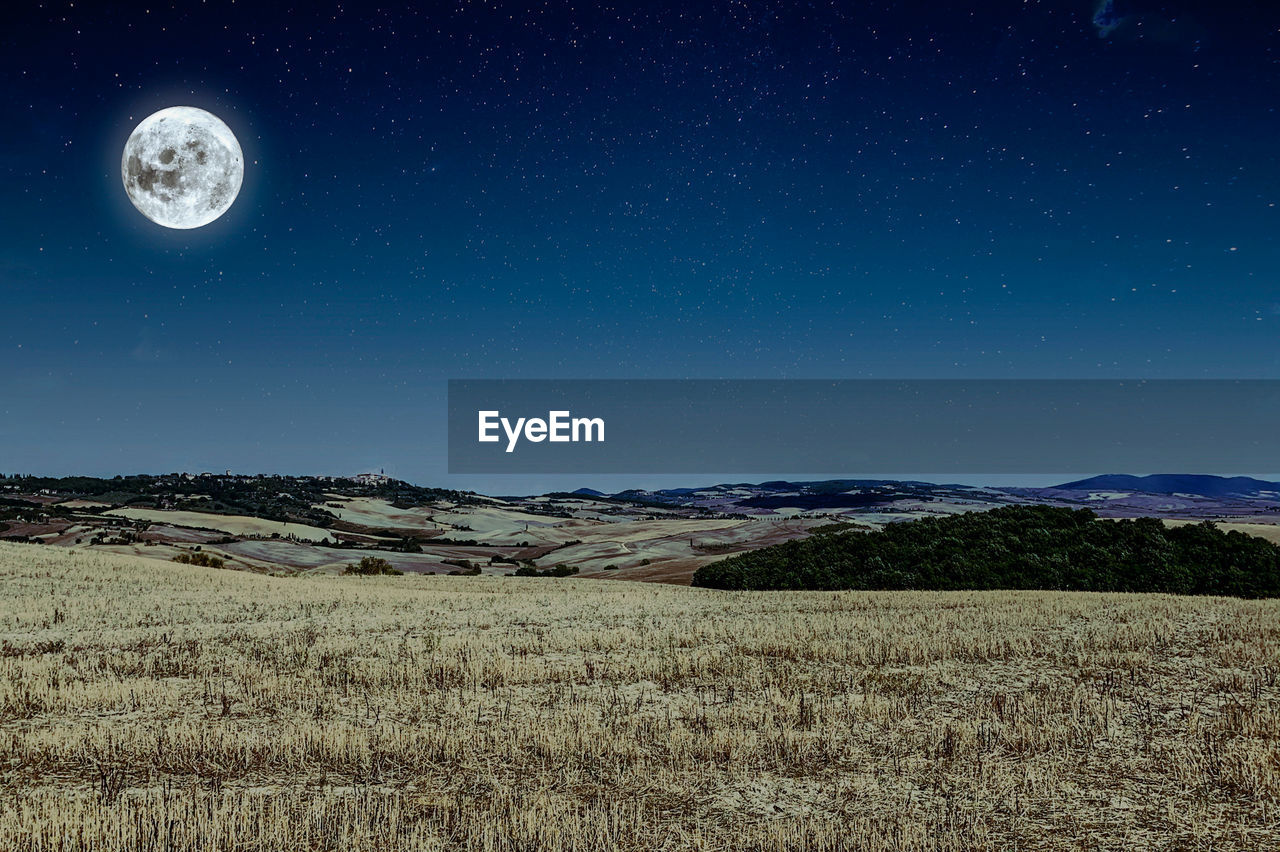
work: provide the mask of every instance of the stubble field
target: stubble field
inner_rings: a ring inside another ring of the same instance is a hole
[[[1263,849],[1280,847],[1280,601],[1050,593],[731,593],[617,581],[489,577],[270,577],[41,546],[0,544],[0,849],[15,850],[739,850]]]

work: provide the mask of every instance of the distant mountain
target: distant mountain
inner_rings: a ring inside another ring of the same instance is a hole
[[[1157,494],[1190,494],[1212,498],[1234,497],[1256,497],[1262,492],[1280,492],[1280,483],[1263,481],[1247,477],[1225,477],[1210,475],[1163,474],[1138,477],[1130,475],[1115,474],[1093,477],[1056,486],[1055,490],[1101,491],[1124,491]]]
[[[1105,475],[1049,487],[995,486],[979,487],[957,484],[938,484],[913,480],[853,479],[721,483],[702,487],[649,490],[633,489],[587,499],[736,516],[770,516],[801,513],[868,517],[885,522],[956,511],[977,511],[1002,505],[1031,503],[1088,508],[1102,517],[1154,516],[1192,520],[1206,519],[1272,523],[1280,516],[1280,484],[1251,478],[1202,475],[1165,474],[1149,476]]]
[[[984,497],[999,505],[1014,499],[993,491],[984,491],[961,485],[941,485],[923,482],[880,479],[842,479],[815,481],[794,481],[776,480],[757,483],[728,483],[690,488],[673,488],[650,491],[634,489],[614,493],[611,497],[615,500],[667,507],[679,507],[731,514],[770,515],[781,510],[831,512],[866,510],[879,511],[900,501],[931,502],[956,498],[970,506]]]
[[[736,493],[744,491],[759,493],[837,494],[872,490],[901,489],[906,490],[967,488],[968,486],[946,485],[910,480],[866,479],[840,479],[836,480],[802,481],[773,480],[756,483],[725,483],[697,488],[677,488],[660,490],[652,493],[669,498],[681,498],[691,495],[707,495],[717,493]]]
[[[1089,508],[1105,517],[1157,516],[1186,519],[1229,519],[1270,522],[1280,514],[1280,483],[1245,477],[1180,474],[1165,474],[1142,476],[1115,474],[1074,481],[1051,487],[979,486],[882,479],[840,479],[813,481],[770,480],[757,483],[736,482],[690,488],[630,489],[606,495],[592,489],[580,489],[571,496],[583,499],[732,515],[763,516],[801,512],[840,515],[872,514],[890,518],[951,511],[972,511],[1008,504],[1035,503]]]

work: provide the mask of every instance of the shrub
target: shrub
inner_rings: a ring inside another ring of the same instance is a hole
[[[386,575],[402,575],[403,572],[395,568],[385,559],[379,557],[367,556],[362,558],[358,564],[348,564],[343,573],[347,575],[369,576]]]
[[[507,576],[538,577],[563,577],[576,574],[580,571],[577,566],[569,566],[563,563],[558,564],[552,568],[540,570],[532,563],[520,566],[513,574]]]
[[[441,563],[457,566],[458,570],[454,570],[447,572],[451,576],[472,576],[482,574],[480,565],[465,559],[443,559]]]
[[[225,568],[225,561],[221,558],[205,552],[189,552],[179,554],[174,556],[172,561],[179,563],[215,568]]]

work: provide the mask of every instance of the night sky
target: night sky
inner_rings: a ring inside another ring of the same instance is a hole
[[[291,9],[266,3],[19,4],[0,13],[0,198],[0,471],[47,474],[200,471],[350,473],[379,468],[408,481],[509,493],[582,485],[626,487],[646,482],[449,477],[444,464],[446,378],[1280,377],[1280,115],[1280,11],[1265,3],[1054,2],[972,4],[747,2],[710,4],[421,4],[415,8],[317,4]],[[122,144],[141,118],[170,105],[196,105],[219,115],[237,135],[246,155],[245,187],[227,215],[199,231],[165,230],[129,205],[119,175]]]

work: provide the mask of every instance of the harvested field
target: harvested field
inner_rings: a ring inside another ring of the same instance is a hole
[[[282,538],[290,536],[306,541],[319,541],[331,538],[333,533],[322,528],[301,524],[276,521],[241,515],[226,515],[193,511],[123,508],[109,511],[103,514],[189,528],[218,530],[233,536],[254,536],[269,537],[275,534]]]
[[[352,498],[330,495],[330,499],[317,507],[331,513],[341,521],[371,528],[403,530],[415,532],[442,529],[441,525],[433,522],[432,517],[437,510],[424,507],[397,509],[385,500],[366,498]]]
[[[43,546],[0,544],[0,848],[17,852],[161,850],[829,850],[1270,849],[1280,845],[1280,602],[1158,596],[1041,593],[726,593],[657,584],[498,577],[271,577]]]

